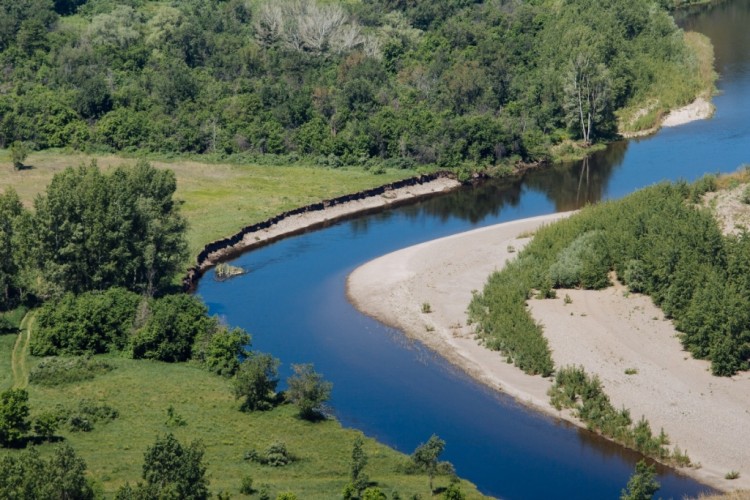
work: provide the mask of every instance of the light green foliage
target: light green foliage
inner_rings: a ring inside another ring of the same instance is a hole
[[[634,473],[629,480],[627,485],[627,489],[622,491],[620,498],[622,500],[651,500],[656,492],[660,488],[660,484],[656,480],[654,467],[641,460],[636,464],[636,468]]]
[[[55,434],[59,428],[60,424],[59,414],[55,412],[44,412],[36,417],[33,422],[33,430],[35,435],[44,440],[50,441],[54,438]]]
[[[0,447],[7,447],[18,443],[26,434],[30,427],[29,418],[28,392],[23,389],[9,389],[0,393]]]
[[[590,231],[582,234],[567,247],[560,252],[556,262],[551,265],[549,269],[550,279],[554,287],[568,288],[581,287],[591,289],[603,288],[609,284],[607,274],[611,266],[608,260],[605,237],[601,231]]]
[[[10,147],[11,160],[13,164],[14,170],[20,170],[24,167],[23,162],[28,156],[30,149],[26,143],[19,141],[14,141]]]
[[[230,329],[222,325],[212,330],[209,330],[206,335],[198,338],[193,348],[193,359],[204,363],[209,370],[220,375],[227,377],[233,376],[239,368],[241,360],[250,354],[248,350],[251,340],[250,335],[241,328]]]
[[[429,479],[429,487],[431,492],[434,491],[433,486],[433,479],[438,472],[439,457],[442,453],[445,447],[445,441],[441,440],[438,436],[432,435],[426,443],[421,444],[416,448],[411,457],[413,462],[418,468],[427,472]]]
[[[361,500],[387,500],[387,496],[380,488],[374,487],[369,487],[365,489],[361,495]]]
[[[87,467],[85,461],[77,455],[72,447],[66,443],[55,448],[51,456],[47,459],[42,459],[36,449],[25,451],[15,456],[6,456],[0,457],[0,498],[66,498],[81,500],[87,500],[95,498],[94,491],[85,474]]]
[[[294,374],[287,379],[288,388],[285,394],[287,399],[298,407],[300,417],[307,420],[318,420],[323,418],[322,410],[322,406],[330,397],[333,384],[324,380],[321,374],[315,372],[312,364],[292,365]]]
[[[243,399],[241,410],[246,411],[269,410],[277,399],[275,391],[278,384],[278,372],[279,360],[268,354],[254,352],[242,361],[233,381],[232,389],[236,399]]]
[[[686,465],[683,458],[676,447],[674,455],[668,450],[669,439],[662,429],[657,437],[652,432],[648,421],[642,418],[634,425],[627,409],[616,410],[605,393],[597,376],[590,377],[582,367],[569,366],[558,369],[553,387],[548,392],[551,404],[559,410],[564,408],[573,409],[578,417],[586,424],[589,429],[603,434],[646,455],[663,460],[671,460],[681,465]]]

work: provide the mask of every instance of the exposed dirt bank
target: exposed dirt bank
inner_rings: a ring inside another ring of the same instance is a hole
[[[187,290],[192,290],[204,272],[215,265],[244,251],[265,245],[284,237],[315,229],[355,215],[399,205],[417,198],[423,198],[446,192],[458,188],[461,184],[451,173],[439,172],[411,178],[378,187],[299,208],[283,213],[264,221],[245,227],[233,236],[207,244],[197,258],[197,265],[189,269],[183,281],[183,287]]]

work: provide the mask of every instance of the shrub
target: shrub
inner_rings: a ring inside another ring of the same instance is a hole
[[[268,465],[274,467],[281,467],[289,464],[297,460],[295,456],[290,453],[287,448],[285,443],[281,441],[276,441],[269,446],[263,454],[260,453],[253,449],[245,453],[244,459],[264,465]]]
[[[45,358],[35,367],[30,371],[29,378],[29,382],[33,384],[45,386],[53,386],[83,381],[92,379],[97,375],[105,374],[113,370],[114,366],[106,361],[89,357],[73,357],[69,358],[53,357]]]
[[[240,493],[247,495],[252,495],[255,491],[253,488],[253,479],[250,475],[246,475],[241,479]]]
[[[111,288],[103,292],[89,292],[76,296],[71,293],[64,295],[60,300],[48,302],[37,312],[34,335],[31,340],[30,350],[33,355],[44,356],[63,354],[103,353],[124,348],[133,327],[136,309],[140,300],[138,295],[121,288]]]

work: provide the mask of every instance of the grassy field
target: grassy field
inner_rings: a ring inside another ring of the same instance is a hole
[[[155,167],[173,169],[177,178],[177,198],[183,202],[182,210],[189,222],[188,238],[191,256],[195,256],[206,243],[234,233],[244,226],[267,218],[281,212],[322,200],[362,190],[416,175],[413,170],[387,170],[382,174],[375,174],[358,167],[332,168],[300,165],[280,166],[239,165],[223,163],[203,163],[192,160],[150,160]],[[36,195],[44,190],[54,174],[69,166],[75,166],[95,160],[104,169],[124,164],[134,164],[136,160],[113,155],[92,155],[54,151],[34,152],[23,162],[32,168],[14,172],[8,150],[0,150],[0,192],[9,186],[14,187],[25,204],[31,206]]]
[[[127,481],[134,483],[140,479],[144,451],[159,434],[171,431],[184,443],[199,439],[204,443],[211,490],[215,493],[222,491],[237,498],[242,478],[247,475],[253,478],[256,486],[267,483],[273,499],[279,492],[292,491],[301,499],[327,499],[339,497],[348,479],[352,444],[359,431],[343,428],[334,420],[310,423],[297,418],[295,408],[285,405],[268,412],[242,413],[230,390],[228,381],[191,365],[129,360],[119,357],[105,357],[116,369],[91,381],[54,387],[28,386],[32,415],[61,406],[74,409],[80,400],[85,399],[115,407],[121,416],[112,422],[96,424],[92,432],[59,432],[87,462],[90,474],[108,498]],[[423,498],[430,498],[427,476],[406,474],[401,470],[408,457],[372,440],[367,440],[365,448],[370,460],[364,472],[389,496],[397,490],[403,499],[419,493]],[[283,441],[298,460],[289,466],[276,468],[243,460],[244,453],[254,448],[262,452],[274,441]],[[0,388],[6,389],[15,383],[9,374],[21,371],[11,367],[10,357],[17,335],[2,335],[0,339]],[[187,426],[171,428],[166,424],[169,405],[187,422]],[[471,484],[463,482],[462,489],[470,498],[483,498]],[[43,456],[48,453],[53,445],[46,444],[38,447]],[[446,486],[449,479],[443,477],[436,481],[436,486]],[[26,361],[32,367],[38,360],[29,357]],[[17,453],[1,449],[0,453]]]

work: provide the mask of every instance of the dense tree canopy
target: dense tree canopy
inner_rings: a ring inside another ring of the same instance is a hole
[[[435,162],[448,167],[467,161],[483,163],[540,158],[551,144],[565,137],[593,140],[611,134],[615,128],[614,111],[632,102],[656,97],[666,87],[682,101],[692,98],[698,90],[695,63],[671,17],[652,0],[477,0],[425,1],[364,0],[352,2],[295,1],[191,0],[171,3],[94,0],[0,0],[0,64],[6,69],[0,96],[0,147],[22,139],[37,148],[69,146],[125,150],[235,154],[291,153],[310,156],[326,163],[331,155],[349,163],[375,158],[390,159],[395,166]]]
[[[0,249],[5,253],[0,268],[0,311],[12,308],[25,296],[33,294],[40,298],[58,297],[66,292],[79,293],[118,287],[149,295],[161,288],[168,286],[186,258],[185,222],[173,197],[177,185],[172,171],[155,169],[145,162],[139,162],[134,166],[116,168],[107,173],[102,172],[95,164],[69,168],[55,175],[45,193],[36,198],[33,213],[24,209],[14,191],[8,191],[0,196]]]

